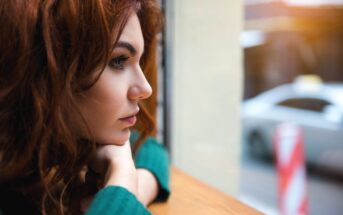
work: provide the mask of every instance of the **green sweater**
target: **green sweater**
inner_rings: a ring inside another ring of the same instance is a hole
[[[119,186],[108,186],[97,193],[86,214],[87,215],[98,215],[96,214],[107,215],[113,214],[120,215],[140,215],[151,214],[137,199],[133,194],[124,188]],[[169,186],[169,158],[167,153],[163,146],[157,142],[154,138],[150,137],[144,142],[135,155],[135,162],[136,168],[143,168],[149,170],[157,179],[159,186],[159,192],[156,201],[166,201],[170,193]]]

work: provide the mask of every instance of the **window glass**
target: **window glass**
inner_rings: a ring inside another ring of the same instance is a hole
[[[244,92],[242,102],[241,122],[242,136],[242,159],[240,173],[240,190],[241,200],[265,214],[304,214],[319,215],[324,214],[341,215],[343,210],[343,110],[341,106],[343,91],[343,0],[244,0],[245,4],[244,28],[240,38],[244,56]]]

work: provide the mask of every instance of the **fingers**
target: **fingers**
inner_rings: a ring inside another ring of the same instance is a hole
[[[119,146],[115,145],[98,145],[92,157],[91,162],[91,168],[97,173],[102,173],[106,170],[107,166],[110,162],[113,163],[132,160],[132,157],[130,143],[128,140],[124,145]]]
[[[99,145],[96,149],[88,165],[90,170],[86,179],[96,185],[99,189],[105,186],[114,185],[118,185],[126,188],[134,193],[137,193],[137,175],[135,167],[132,156],[130,142],[128,141],[121,146],[115,145]]]

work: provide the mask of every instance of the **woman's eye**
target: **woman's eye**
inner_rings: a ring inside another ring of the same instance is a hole
[[[114,69],[119,70],[123,70],[124,68],[124,66],[125,62],[129,59],[129,57],[122,55],[123,56],[119,56],[111,59],[109,63],[109,66],[113,68]]]

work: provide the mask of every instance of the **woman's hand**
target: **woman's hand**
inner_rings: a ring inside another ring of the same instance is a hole
[[[86,181],[96,181],[98,188],[100,188],[111,185],[121,186],[127,189],[135,195],[142,204],[146,206],[156,198],[158,191],[158,184],[156,179],[150,171],[143,169],[136,169],[133,160],[129,140],[123,146],[109,145],[102,145],[97,148],[89,164],[90,171],[86,177]],[[85,212],[90,204],[94,196],[87,196],[81,202],[81,211]]]
[[[120,146],[114,145],[99,145],[94,153],[90,163],[89,164],[89,168],[99,176],[100,182],[97,186],[103,187],[107,186],[112,185],[120,186],[125,188],[137,196],[138,192],[138,186],[137,173],[132,156],[129,140],[124,145]]]

